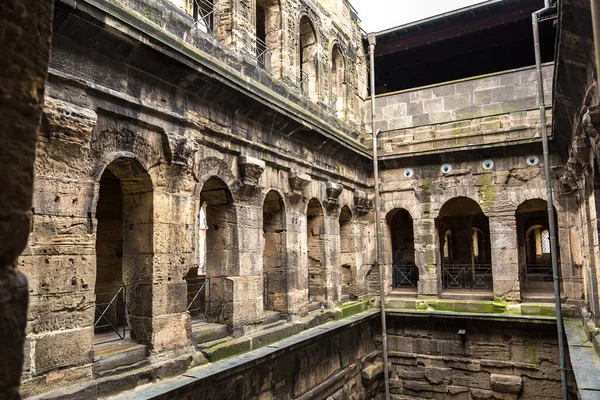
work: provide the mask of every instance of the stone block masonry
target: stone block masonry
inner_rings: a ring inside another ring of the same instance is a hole
[[[479,147],[521,140],[525,141],[539,136],[539,115],[537,101],[537,84],[534,67],[525,67],[517,70],[502,72],[434,86],[381,95],[376,99],[376,128],[381,130],[382,146],[386,156],[410,156],[442,151],[464,147]],[[545,101],[548,106],[552,103],[552,80],[553,64],[543,65]],[[551,113],[548,112],[548,126],[551,126]]]
[[[388,318],[388,338],[391,367],[391,392],[396,399],[408,397],[442,399],[562,399],[555,323],[547,321],[510,321],[509,317],[501,321],[490,318],[477,320],[465,315],[414,316],[391,312]]]

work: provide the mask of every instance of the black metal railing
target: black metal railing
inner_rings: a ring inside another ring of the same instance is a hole
[[[193,9],[194,27],[208,34],[213,35],[215,31],[216,9],[211,1],[205,0],[194,0],[193,5]]]
[[[271,55],[271,51],[266,42],[257,37],[256,38],[256,59],[259,66],[268,72],[270,68]]]
[[[546,264],[527,264],[523,276],[525,290],[546,290],[551,291],[553,288],[553,276],[552,265]]]
[[[408,261],[400,262],[394,262],[392,265],[392,285],[394,288],[405,287],[409,287],[416,288],[418,283],[419,277],[419,272],[417,266],[412,262]]]
[[[96,296],[95,313],[94,328],[95,332],[108,332],[112,331],[117,334],[120,339],[125,339],[127,325],[126,322],[126,288],[124,284],[118,286],[104,286],[96,287]]]
[[[210,312],[210,278],[206,277],[200,277],[196,278],[190,278],[186,279],[187,285],[187,310],[192,317],[204,316],[204,318],[208,319]]]
[[[299,80],[298,84],[300,88],[305,95],[308,95],[309,91],[309,76],[306,72],[301,70],[300,73]]]
[[[442,265],[442,287],[445,289],[489,289],[493,288],[492,273],[492,266],[489,264],[451,264],[451,265]]]
[[[269,310],[271,305],[270,303],[269,296],[269,288],[268,290],[269,284],[269,277],[267,272],[263,273],[263,305],[265,310]]]

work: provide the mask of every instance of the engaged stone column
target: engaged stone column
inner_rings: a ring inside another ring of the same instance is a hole
[[[0,23],[4,28],[0,46],[0,97],[2,101],[0,116],[0,171],[0,239],[0,318],[0,352],[2,359],[0,366],[0,391],[3,399],[18,399],[20,379],[23,363],[23,349],[27,316],[28,290],[26,277],[17,269],[15,261],[26,246],[30,227],[35,153],[44,96],[44,88],[48,65],[54,0],[27,2],[17,0],[7,0],[0,3]]]
[[[506,301],[520,301],[521,298],[519,276],[517,230],[515,212],[508,212],[494,213],[489,215],[489,219],[491,250],[491,256],[493,280],[493,286],[494,298]]]
[[[414,241],[415,263],[419,272],[418,291],[418,295],[431,296],[437,296],[439,293],[439,277],[437,265],[437,255],[439,251],[438,247],[437,234],[434,219],[428,218],[426,219],[415,219],[413,223],[414,231]]]
[[[239,271],[232,270],[227,273],[232,297],[232,324],[235,331],[245,325],[261,323],[264,317],[263,296],[263,230],[262,223],[263,207],[258,205],[242,204],[236,206],[239,266]],[[226,294],[229,289],[225,287]]]
[[[341,271],[340,236],[339,213],[334,213],[325,217],[325,234],[324,238],[325,244],[325,285],[327,289],[327,300],[329,308],[334,306],[341,300]]]
[[[287,211],[286,216],[287,240],[287,274],[288,312],[293,316],[303,316],[307,314],[308,310],[308,277],[307,254],[307,236],[306,215],[293,211]]]

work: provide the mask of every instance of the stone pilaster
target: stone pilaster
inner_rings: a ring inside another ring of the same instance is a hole
[[[306,215],[295,211],[286,211],[287,244],[287,280],[288,312],[293,316],[305,316],[308,310],[308,276],[307,253],[307,234]]]
[[[441,285],[441,278],[437,266],[439,250],[439,246],[434,219],[429,218],[425,219],[417,219],[413,220],[415,263],[419,271],[418,296],[438,296]]]
[[[514,212],[508,211],[490,214],[489,219],[492,269],[494,298],[506,301],[520,301],[521,297],[519,275],[518,252],[517,230],[516,219]]]

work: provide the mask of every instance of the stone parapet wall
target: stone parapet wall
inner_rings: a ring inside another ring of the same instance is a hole
[[[490,319],[473,320],[466,316],[410,316],[397,314],[388,319],[388,343],[391,366],[390,387],[394,400],[409,397],[425,398],[478,399],[562,399],[561,386],[555,323],[543,322],[511,322],[509,318],[498,322]]]
[[[539,114],[537,102],[538,93],[535,67],[526,67],[518,70],[492,74],[482,77],[471,78],[466,80],[378,96],[376,100],[376,129],[381,130],[381,144],[385,155],[396,156],[419,154],[464,148],[478,148],[484,146],[523,142],[533,138],[539,138]],[[544,64],[543,69],[545,101],[547,105],[552,103],[552,84],[553,64]],[[551,112],[548,113],[547,125],[551,126]]]

